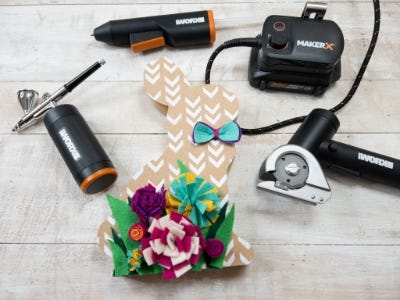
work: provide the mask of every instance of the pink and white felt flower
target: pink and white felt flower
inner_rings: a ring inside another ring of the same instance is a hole
[[[163,269],[163,279],[172,279],[180,277],[198,263],[201,254],[205,247],[205,241],[200,229],[196,226],[186,217],[173,211],[168,215],[164,216],[159,219],[153,219],[148,230],[150,237],[141,239],[142,253],[144,258],[148,265],[159,264]]]

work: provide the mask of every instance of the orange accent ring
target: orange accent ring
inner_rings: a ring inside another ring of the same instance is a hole
[[[95,181],[100,178],[106,175],[113,175],[118,176],[118,174],[115,168],[108,167],[108,168],[101,169],[93,173],[89,176],[81,183],[80,187],[83,192],[86,193],[87,188]]]
[[[131,45],[131,50],[134,52],[140,52],[144,51],[161,47],[165,46],[165,40],[163,36],[159,37],[157,37],[152,39],[139,42],[132,44]]]
[[[208,15],[208,19],[210,30],[210,42],[213,44],[216,38],[215,21],[214,23],[213,11],[211,10],[207,10]]]

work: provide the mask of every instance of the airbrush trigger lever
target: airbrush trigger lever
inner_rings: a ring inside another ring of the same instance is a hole
[[[313,204],[324,203],[331,197],[331,190],[318,161],[314,155],[323,141],[330,140],[336,132],[340,125],[339,121],[335,115],[324,109],[314,109],[308,116],[287,144],[279,147],[272,152],[265,160],[261,166],[259,173],[259,177],[262,181],[258,184],[259,188],[264,189],[291,197],[306,201]]]

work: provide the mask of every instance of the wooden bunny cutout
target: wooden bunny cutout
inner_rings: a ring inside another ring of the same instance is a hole
[[[168,190],[171,183],[179,174],[179,169],[177,165],[178,160],[182,161],[190,171],[206,180],[219,189],[220,195],[221,207],[229,201],[227,173],[230,165],[235,155],[235,148],[233,143],[228,142],[213,138],[208,142],[199,144],[193,142],[193,131],[197,121],[212,128],[217,129],[236,119],[239,111],[237,97],[220,85],[207,85],[193,86],[189,83],[180,69],[167,58],[162,58],[147,65],[144,74],[145,89],[150,98],[168,108],[166,117],[167,121],[168,145],[160,157],[147,163],[144,167],[131,178],[122,194],[122,199],[126,199],[134,194],[136,190],[150,183],[159,189],[163,186]],[[227,248],[223,267],[246,265],[252,261],[253,255],[253,250],[248,242],[232,233],[230,242]],[[98,233],[99,247],[107,254],[111,254],[108,240],[112,240],[111,228],[115,228],[115,220],[110,216],[100,227]]]

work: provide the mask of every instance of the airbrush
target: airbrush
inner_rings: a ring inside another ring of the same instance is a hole
[[[99,192],[109,187],[117,179],[117,172],[108,156],[98,141],[82,116],[74,106],[66,104],[62,105],[56,105],[60,100],[74,89],[103,65],[106,61],[102,60],[95,63],[57,90],[52,94],[46,93],[39,97],[39,93],[33,90],[26,89],[18,91],[18,99],[24,111],[24,115],[11,130],[15,132],[19,132],[33,125],[43,118],[46,127],[52,139],[73,176],[83,192],[90,194]]]
[[[80,74],[65,84],[60,88],[51,94],[47,93],[43,93],[42,99],[39,98],[39,94],[37,91],[24,89],[17,92],[19,102],[24,110],[24,115],[11,130],[14,131],[21,131],[26,128],[31,126],[39,120],[43,118],[46,113],[51,109],[56,107],[57,102],[79,85],[102,66],[106,62],[103,60],[95,63]]]

